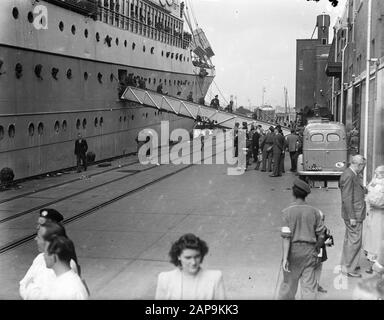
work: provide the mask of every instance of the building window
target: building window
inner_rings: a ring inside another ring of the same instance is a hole
[[[101,127],[103,124],[103,117],[100,117],[100,121],[99,122]]]
[[[74,36],[76,32],[76,28],[75,25],[73,25],[72,24],[71,31]]]
[[[58,80],[57,73],[58,75],[59,69],[54,67],[54,68],[51,69],[51,73],[53,78],[56,80]]]
[[[76,129],[78,129],[79,131],[81,123],[80,119],[77,119],[76,124]]]
[[[63,120],[62,125],[62,130],[65,132],[67,129],[67,121],[65,120]]]
[[[94,122],[94,126],[97,127],[98,125],[98,119],[99,118],[95,117]]]
[[[82,125],[83,129],[86,129],[87,122],[88,121],[84,118],[82,122]]]
[[[84,33],[85,38],[88,38],[88,30],[86,29],[85,28]]]
[[[71,79],[72,77],[72,73],[71,69],[68,69],[66,74],[68,79]]]
[[[64,23],[61,21],[60,20],[59,26],[59,30],[62,31],[64,30]]]
[[[96,32],[95,38],[96,36],[96,41],[99,42],[100,40],[100,36],[98,32]]]
[[[127,47],[127,40],[124,41],[124,46]]]
[[[99,83],[102,83],[102,79],[103,75],[99,72],[97,76]]]
[[[86,72],[84,72],[84,80],[87,80],[88,78],[88,73]]]
[[[120,45],[119,44],[119,39],[117,37],[115,40],[116,46]]]
[[[323,45],[327,45],[327,39],[326,38],[322,38],[321,40]]]
[[[132,46],[132,50],[134,50],[136,45],[135,44],[133,41]]]
[[[0,139],[1,141],[4,137],[4,127],[0,125]]]

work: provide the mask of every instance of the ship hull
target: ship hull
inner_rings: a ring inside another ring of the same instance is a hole
[[[91,50],[85,47],[93,44],[67,43],[64,50],[55,49],[54,35],[34,35],[36,41],[13,39],[3,30],[0,34],[0,58],[3,63],[0,78],[0,168],[11,167],[15,174],[15,179],[19,179],[59,170],[77,165],[74,153],[74,142],[79,132],[87,139],[89,150],[95,153],[97,161],[138,151],[136,140],[138,132],[145,128],[155,129],[160,135],[160,121],[168,121],[170,129],[183,128],[190,130],[194,123],[193,119],[180,117],[176,115],[118,99],[121,92],[121,75],[130,73],[147,80],[146,85],[148,90],[155,90],[161,82],[168,94],[183,99],[192,91],[195,99],[205,95],[213,79],[212,75],[202,77],[196,76],[196,69],[186,64],[173,62],[168,65],[151,60],[151,56],[123,59],[119,51],[104,55],[105,48]],[[66,18],[72,22],[80,15],[48,5],[51,16],[58,15],[66,24]],[[153,46],[158,53],[162,50],[170,50],[168,46],[149,39],[143,39],[149,47]],[[16,6],[22,12],[24,2],[8,1],[8,14]],[[107,28],[98,21],[94,22],[87,21],[89,30]],[[7,16],[17,30],[17,22],[2,11],[1,16],[2,22]],[[115,34],[125,31],[111,27],[103,33]],[[126,30],[124,34],[128,42],[139,41],[138,35],[133,41]],[[87,55],[81,54],[81,45],[85,46],[83,50]],[[53,69],[58,70],[54,77]],[[33,28],[29,25],[22,28]],[[53,32],[60,33],[56,28]],[[187,56],[187,51],[181,51]],[[27,33],[29,29],[22,32]]]

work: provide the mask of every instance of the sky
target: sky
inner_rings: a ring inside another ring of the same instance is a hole
[[[290,107],[294,107],[295,93],[296,49],[296,39],[310,39],[316,25],[316,16],[325,13],[331,16],[330,41],[332,41],[333,29],[337,17],[342,15],[347,0],[340,0],[337,6],[333,7],[328,0],[313,1],[301,0],[187,0],[186,4],[191,18],[193,12],[199,27],[203,29],[215,53],[212,61],[216,68],[216,76],[206,97],[208,102],[215,94],[219,94],[220,104],[225,105],[224,97],[228,102],[231,95],[237,96],[237,106],[258,106],[262,104],[262,88],[265,87],[264,102],[273,106],[284,106],[284,87],[288,88],[288,99]],[[316,31],[314,37],[318,36]]]

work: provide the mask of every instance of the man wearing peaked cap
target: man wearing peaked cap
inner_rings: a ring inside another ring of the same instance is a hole
[[[294,181],[293,185],[300,189],[300,190],[305,191],[308,195],[311,191],[309,185],[304,181],[298,178],[297,177]]]
[[[292,190],[295,201],[282,211],[282,221],[281,236],[283,240],[283,255],[282,259],[283,279],[279,292],[278,299],[285,300],[295,299],[296,291],[300,280],[301,294],[303,299],[315,299],[318,288],[315,269],[318,264],[317,258],[319,245],[324,242],[324,232],[325,228],[320,210],[307,204],[305,200],[310,191],[309,185],[300,179],[294,179]]]
[[[64,219],[63,215],[56,210],[52,208],[44,208],[40,210],[40,212],[38,220],[38,227],[48,221],[51,221],[56,223],[60,223]]]

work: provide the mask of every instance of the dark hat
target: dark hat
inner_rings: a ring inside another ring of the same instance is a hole
[[[44,208],[40,210],[40,217],[46,218],[58,223],[59,222],[61,222],[64,218],[57,210],[50,208]]]
[[[218,95],[215,95],[215,97],[218,97]]]
[[[300,189],[304,191],[308,194],[311,192],[310,188],[308,184],[302,180],[298,178],[297,177],[294,181],[293,185]]]

